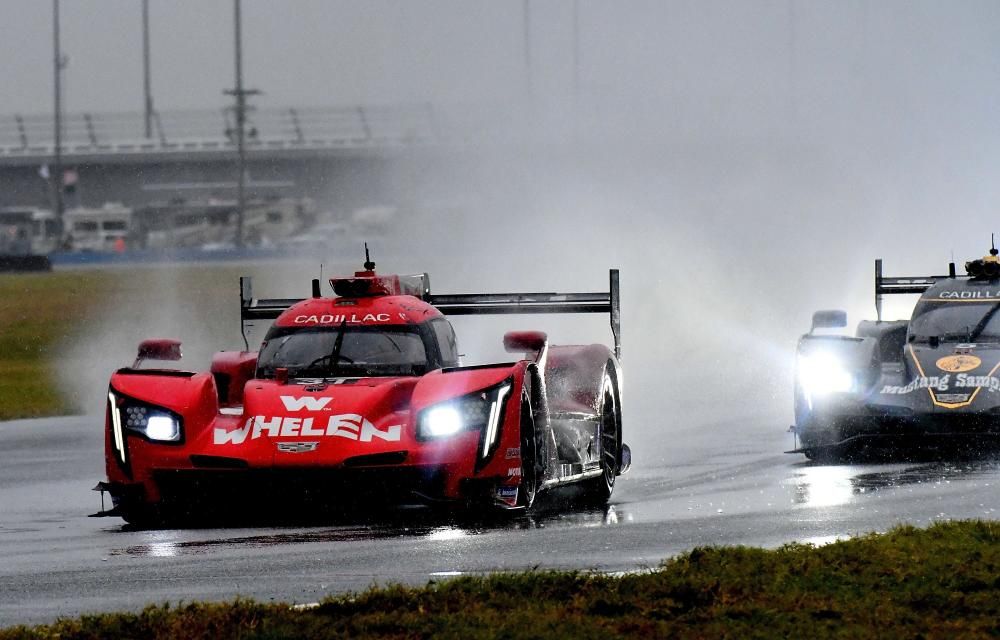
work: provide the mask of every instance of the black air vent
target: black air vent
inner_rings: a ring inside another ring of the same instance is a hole
[[[344,467],[360,467],[375,466],[394,465],[403,463],[407,457],[407,451],[400,451],[396,452],[392,452],[359,456],[349,458],[344,461]]]
[[[190,459],[193,465],[198,468],[223,469],[245,469],[249,467],[247,461],[242,459],[218,456],[200,455],[190,455]]]

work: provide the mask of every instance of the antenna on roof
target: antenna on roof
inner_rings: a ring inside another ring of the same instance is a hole
[[[991,248],[989,253],[993,256],[997,256],[1000,253],[995,246],[994,233],[991,233]]]
[[[366,271],[374,271],[375,267],[375,263],[371,261],[368,247],[367,242],[364,243],[365,251],[365,260],[364,267]]]

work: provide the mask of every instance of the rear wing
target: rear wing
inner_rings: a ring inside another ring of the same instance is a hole
[[[614,342],[615,357],[621,358],[619,269],[610,269],[609,274],[609,288],[606,292],[582,293],[508,293],[486,294],[434,294],[430,292],[429,275],[423,274],[420,298],[432,305],[446,315],[527,314],[576,313],[608,313]],[[276,318],[289,307],[303,300],[302,298],[254,298],[251,277],[240,277],[240,290],[241,327],[245,343],[249,349],[245,329],[248,321]],[[320,280],[314,279],[312,285],[314,298],[320,296]]]
[[[878,321],[882,322],[882,311],[883,295],[888,294],[922,294],[939,280],[956,277],[956,270],[954,262],[949,263],[949,275],[925,276],[888,277],[883,275],[882,259],[875,259],[875,303]]]

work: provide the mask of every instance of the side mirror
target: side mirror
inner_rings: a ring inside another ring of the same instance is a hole
[[[181,341],[170,339],[151,339],[142,341],[138,347],[137,356],[132,368],[137,368],[142,361],[147,359],[158,360],[169,360],[173,361],[180,360],[182,356],[181,349]]]
[[[540,331],[514,331],[505,333],[504,338],[504,347],[507,352],[532,352],[537,353],[542,351],[547,343],[547,334]]]
[[[811,331],[820,328],[841,328],[847,326],[847,315],[845,311],[841,310],[821,310],[815,312],[812,317],[812,324]]]

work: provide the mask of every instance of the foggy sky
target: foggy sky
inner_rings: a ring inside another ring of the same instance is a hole
[[[888,276],[943,272],[953,250],[958,262],[983,255],[991,232],[1000,230],[1000,132],[1000,3],[916,1],[580,1],[579,88],[573,87],[572,2],[532,0],[530,83],[525,64],[521,1],[244,1],[246,85],[266,92],[254,104],[268,106],[429,102],[456,119],[480,111],[499,121],[515,113],[526,122],[526,145],[485,145],[486,132],[466,125],[468,148],[449,157],[413,158],[397,179],[413,188],[407,200],[464,202],[466,228],[446,234],[431,223],[389,269],[432,272],[440,290],[591,290],[611,266],[622,267],[625,355],[634,401],[629,410],[651,429],[662,419],[661,388],[675,411],[706,405],[694,387],[743,398],[751,391],[777,413],[789,414],[794,343],[815,308],[846,308],[853,323],[872,314],[872,258],[884,257]],[[231,1],[151,0],[154,97],[158,108],[222,108],[233,80]],[[142,103],[138,0],[66,0],[62,5],[68,110],[140,111]],[[0,22],[0,80],[5,88],[0,114],[51,110],[51,2],[0,0],[5,19]],[[500,325],[488,334],[469,330],[472,340],[499,346]],[[548,145],[547,138],[565,127],[574,145]],[[906,312],[895,300],[887,303],[887,317]],[[713,405],[740,413],[740,403]],[[549,334],[564,343],[561,325]]]
[[[878,106],[885,116],[919,118],[926,111],[913,101],[929,94],[962,118],[992,110],[997,103],[996,81],[1000,7],[996,2],[865,1],[631,0],[612,2],[579,0],[580,95],[598,101],[624,96],[654,103],[673,102],[682,114],[728,109],[778,120],[794,115],[847,112]],[[246,84],[263,90],[262,105],[321,105],[409,101],[443,103],[502,102],[523,94],[526,86],[522,2],[487,0],[297,0],[289,2],[243,0]],[[63,51],[71,58],[66,74],[67,110],[139,111],[142,107],[140,0],[63,0],[62,7]],[[233,84],[232,3],[227,0],[151,0],[152,73],[157,108],[218,107],[226,102],[221,91]],[[40,0],[1,0],[0,81],[5,91],[0,113],[51,111],[51,2]],[[571,1],[531,2],[532,90],[538,100],[573,93],[572,6]]]

